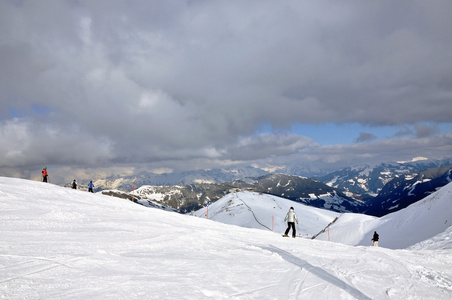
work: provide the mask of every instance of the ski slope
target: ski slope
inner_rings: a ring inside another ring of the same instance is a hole
[[[52,184],[0,177],[0,299],[450,299],[452,295],[452,254],[450,249],[436,248],[450,238],[450,230],[427,240],[424,248],[419,244],[417,250],[396,250],[343,244],[302,238],[282,238],[279,232],[230,225],[206,219],[141,206],[126,200],[59,187]]]
[[[330,228],[330,240],[350,245],[370,245],[373,232],[377,231],[380,236],[379,246],[394,249],[401,249],[415,247],[416,244],[424,241],[439,235],[445,238],[435,238],[442,240],[440,247],[437,243],[435,247],[452,250],[452,234],[444,235],[444,232],[450,232],[450,226],[452,226],[452,182],[445,186],[434,193],[402,210],[387,215],[380,218],[347,213],[342,215]],[[316,238],[326,240],[327,238],[325,234]]]
[[[194,212],[193,215],[209,219],[228,224],[271,231],[282,234],[286,230],[287,224],[284,219],[290,207],[294,208],[300,223],[296,226],[298,236],[309,238],[317,234],[336,218],[340,217],[340,213],[308,206],[306,205],[275,196],[246,191],[242,191],[229,194],[206,207]]]
[[[229,194],[209,206],[209,212],[206,207],[195,212],[195,216],[206,218],[227,224],[273,231],[279,233],[283,233],[287,227],[287,223],[283,221],[290,207],[294,207],[300,222],[297,226],[297,236],[308,238],[315,236],[317,240],[331,241],[354,246],[370,246],[374,230],[378,232],[380,236],[379,246],[394,249],[402,249],[414,246],[416,244],[446,231],[452,225],[452,182],[438,191],[404,209],[380,218],[361,214],[349,213],[342,214],[323,209],[308,206],[275,196],[244,191]],[[442,248],[452,249],[452,239],[445,239],[442,244]]]

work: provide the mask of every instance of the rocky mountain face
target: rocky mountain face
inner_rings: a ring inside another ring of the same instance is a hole
[[[452,181],[452,165],[450,166],[442,167],[430,169],[419,173],[409,173],[397,176],[386,184],[377,196],[371,200],[370,200],[364,213],[376,216],[382,216],[402,209],[424,198],[433,192],[444,186]]]
[[[273,174],[257,178],[254,182],[236,181],[232,184],[240,188],[251,189],[255,191],[274,195],[319,208],[323,208],[338,212],[358,212],[362,210],[363,202],[361,201],[351,193],[347,195],[341,190],[331,187],[317,180],[296,176],[281,174]]]
[[[386,163],[374,166],[366,165],[356,166],[342,169],[316,178],[332,187],[356,194],[369,195],[370,197],[363,196],[366,198],[372,198],[379,194],[380,192],[386,184],[395,178],[397,178],[406,173],[421,172],[433,168],[452,165],[452,159],[445,159],[441,160],[416,160],[408,162]]]
[[[227,194],[233,187],[228,184],[201,183],[199,184],[179,185],[171,186],[143,186],[136,190],[135,193],[139,199],[138,202],[148,206],[156,203],[162,205],[174,208],[183,213],[186,213],[200,209],[207,203],[214,202]]]

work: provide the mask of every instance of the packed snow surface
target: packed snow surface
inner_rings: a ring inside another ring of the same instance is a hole
[[[301,238],[282,238],[280,232],[229,225],[207,219],[142,206],[127,200],[60,187],[51,184],[0,177],[0,299],[450,299],[452,295],[452,254],[446,243],[450,236],[450,228],[409,250],[395,250],[382,247],[352,246],[339,243]],[[325,221],[319,214],[320,228],[331,216],[325,215]],[[309,230],[300,223],[300,231]],[[309,221],[305,215],[299,222]]]
[[[444,237],[441,243],[443,249],[447,249],[452,252],[452,234],[443,235],[452,225],[452,183],[449,184],[419,201],[411,205],[406,208],[379,218],[363,215],[347,213],[342,215],[329,229],[330,237],[331,241],[338,242],[350,245],[370,245],[373,232],[377,231],[380,236],[379,244],[384,247],[395,249],[409,248],[421,242],[439,235]],[[317,238],[327,240],[326,234],[323,234]]]
[[[296,227],[298,236],[310,238],[326,228],[326,226],[342,214],[340,213],[308,206],[303,204],[294,202],[280,197],[270,195],[244,191],[229,194],[209,206],[199,210],[194,213],[195,216],[202,217],[227,224],[272,231],[279,233],[283,233],[288,226],[284,219],[290,207],[294,208],[300,223]]]

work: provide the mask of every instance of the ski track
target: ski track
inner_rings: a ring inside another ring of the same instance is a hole
[[[253,216],[256,222],[263,227],[271,231],[272,229],[261,223],[257,218],[250,206],[242,199],[237,196],[237,193],[236,196],[235,194],[236,198],[236,199],[240,201],[246,206]],[[254,200],[254,198],[251,199]]]
[[[337,277],[329,273],[323,269],[315,266],[300,258],[293,255],[286,251],[272,245],[263,248],[278,254],[286,261],[307,271],[321,279],[332,284],[345,291],[352,296],[358,299],[372,299],[360,291],[354,287]]]
[[[45,258],[41,257],[25,256],[13,255],[0,255],[0,258],[4,258],[2,260],[3,267],[1,268],[0,283],[4,283],[13,280],[26,277],[37,274],[42,273],[55,268],[62,267],[72,269],[73,267],[67,264],[54,259]],[[11,259],[14,261],[19,260],[18,262],[8,263],[10,262],[3,262],[6,257],[6,260]],[[75,258],[71,258],[70,261],[76,261],[80,259]],[[7,276],[12,273],[13,274],[20,274],[10,277]]]

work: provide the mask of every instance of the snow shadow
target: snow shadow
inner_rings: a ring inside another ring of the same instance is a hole
[[[263,249],[279,254],[282,258],[288,262],[300,267],[300,268],[304,269],[318,277],[342,289],[348,293],[352,296],[358,299],[367,299],[371,300],[371,298],[367,296],[357,289],[351,286],[347,283],[340,279],[332,275],[326,271],[321,268],[312,265],[306,261],[299,258],[291,254],[286,251],[271,245],[268,247],[261,247]]]

